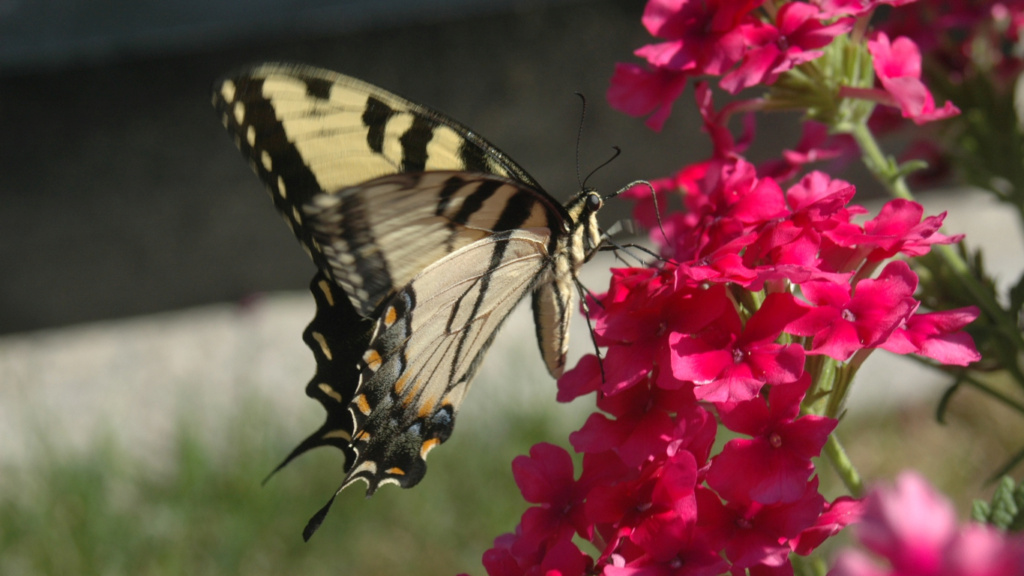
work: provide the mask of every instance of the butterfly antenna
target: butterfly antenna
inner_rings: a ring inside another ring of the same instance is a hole
[[[581,187],[585,187],[586,183],[595,173],[609,164],[617,158],[621,153],[621,149],[617,146],[613,146],[613,152],[611,156],[592,170],[584,179]]]
[[[580,190],[583,190],[585,185],[585,179],[581,179],[580,170],[580,152],[583,128],[586,115],[586,97],[580,92],[574,92],[580,98],[581,104],[581,109],[575,149],[575,164],[577,180]]]
[[[579,279],[574,277],[574,282],[581,297],[581,304],[588,326],[588,330],[590,334],[595,353],[598,360],[602,378],[602,384],[607,381],[604,368],[602,355],[596,340],[596,336],[591,317],[587,296],[591,296],[599,305],[604,306],[596,298],[593,293],[583,285]]]

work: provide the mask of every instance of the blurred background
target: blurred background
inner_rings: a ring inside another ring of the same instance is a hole
[[[215,79],[242,65],[267,60],[304,62],[344,72],[440,110],[480,132],[514,158],[560,200],[577,190],[576,138],[581,116],[577,91],[588,97],[578,169],[585,174],[621,147],[623,154],[588,182],[607,193],[636,178],[658,178],[709,154],[690,95],[682,97],[664,131],[657,133],[608,107],[603,96],[615,64],[650,39],[640,23],[642,2],[619,0],[304,0],[142,2],[121,0],[0,0],[0,517],[0,574],[356,574],[481,572],[480,557],[496,535],[513,530],[524,505],[510,476],[509,462],[539,440],[559,443],[586,418],[587,406],[555,406],[554,385],[538,360],[529,313],[521,309],[499,337],[462,411],[456,435],[430,458],[430,473],[415,490],[385,489],[368,501],[355,488],[342,496],[314,540],[303,545],[300,530],[341,481],[342,455],[325,449],[299,459],[262,488],[260,482],[292,446],[321,424],[322,409],[302,393],[314,364],[299,335],[314,311],[306,286],[314,271],[211,110],[210,89]],[[778,115],[763,123],[749,157],[758,161],[796,143],[793,119]],[[915,399],[942,391],[936,383],[921,392],[919,373],[901,367],[900,378]],[[601,292],[612,259],[588,265],[584,282]],[[860,376],[879,381],[892,405],[890,368]],[[589,350],[585,327],[574,327],[574,357]],[[933,213],[965,200],[955,194],[936,197]],[[977,205],[968,213],[987,223],[1001,217]],[[602,215],[606,225],[629,214],[621,204]]]

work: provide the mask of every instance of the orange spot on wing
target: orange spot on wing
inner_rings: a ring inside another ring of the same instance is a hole
[[[420,457],[425,460],[429,452],[434,448],[440,444],[440,440],[436,438],[432,438],[422,443],[420,453]]]
[[[372,410],[366,397],[364,394],[360,394],[360,395],[354,398],[353,401],[360,413],[366,416],[370,414]]]
[[[375,371],[379,368],[382,362],[382,359],[380,355],[377,351],[373,349],[369,349],[363,356],[363,360],[370,369],[370,370]]]
[[[404,396],[404,392],[406,387],[408,383],[408,377],[405,373],[393,384],[393,390],[396,394],[400,396]],[[402,398],[406,403],[411,400],[411,396],[407,398]]]
[[[397,314],[396,310],[393,306],[389,306],[384,316],[384,322],[386,327],[391,327],[397,319]]]
[[[434,410],[435,402],[432,398],[424,398],[424,404],[420,408],[417,415],[420,419],[425,419],[432,415]]]

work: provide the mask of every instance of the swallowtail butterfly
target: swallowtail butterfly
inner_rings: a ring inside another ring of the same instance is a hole
[[[331,444],[346,453],[346,475],[336,494],[357,480],[366,482],[368,495],[387,482],[410,488],[424,477],[428,452],[451,436],[455,417],[480,362],[503,321],[523,297],[531,293],[538,342],[548,370],[556,379],[564,370],[577,270],[595,253],[602,240],[595,216],[603,201],[594,191],[583,190],[563,206],[546,193],[526,171],[473,131],[446,116],[349,76],[302,65],[264,64],[237,73],[216,83],[212,102],[241,151],[269,190],[276,206],[320,271],[310,284],[318,310],[303,337],[316,356],[317,370],[306,391],[326,408],[327,421],[293,451],[277,469],[311,448]],[[318,528],[333,501],[334,495],[304,529],[306,540]]]

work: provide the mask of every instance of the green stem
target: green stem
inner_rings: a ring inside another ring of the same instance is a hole
[[[884,153],[865,122],[858,122],[846,129],[852,136],[862,151],[863,159],[866,166],[872,173],[886,188],[892,197],[913,200],[913,196],[906,183],[905,178],[899,171],[894,161],[887,157]]]
[[[833,467],[851,495],[855,497],[860,498],[863,494],[864,488],[863,481],[834,433],[829,435],[828,439],[824,448],[824,453],[829,459]]]

